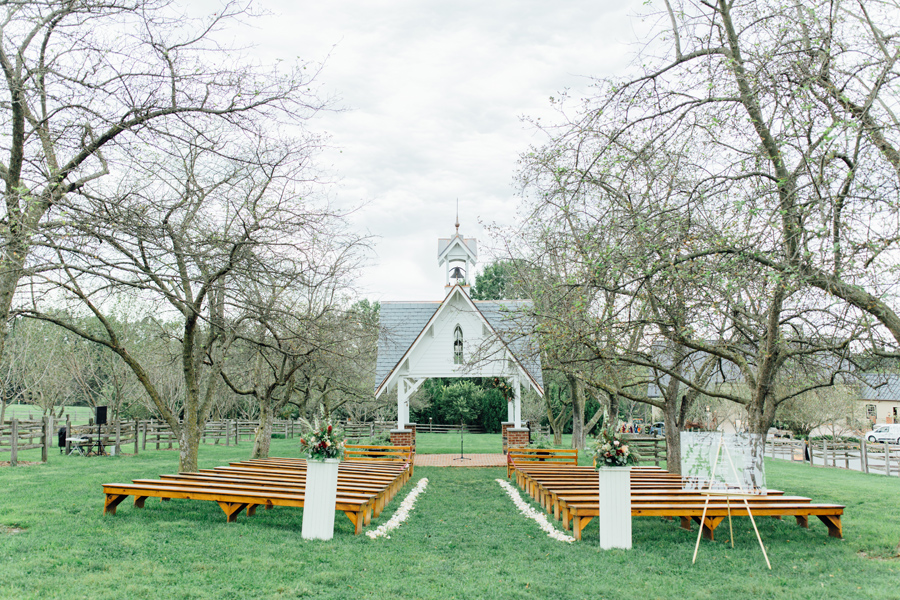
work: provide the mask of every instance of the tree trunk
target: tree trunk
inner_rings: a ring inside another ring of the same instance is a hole
[[[260,407],[259,418],[260,424],[257,429],[250,455],[250,459],[264,458],[268,458],[270,450],[274,418],[271,404],[271,397],[265,396],[260,398]]]
[[[608,393],[609,406],[608,411],[609,417],[607,425],[607,429],[614,429],[618,426],[619,396],[615,393]]]
[[[581,450],[585,449],[584,419],[585,401],[580,381],[572,375],[567,375],[570,389],[573,411],[572,447]]]
[[[197,427],[196,422],[189,424],[186,418],[180,429],[179,436],[179,468],[180,472],[195,473],[199,471],[198,456],[199,458],[199,447],[202,434],[202,428]]]
[[[673,398],[666,398],[666,406],[664,415],[666,444],[666,461],[667,469],[670,473],[681,474],[681,457],[680,436],[681,428],[678,421],[678,416],[680,412],[678,404],[677,394],[672,394]]]

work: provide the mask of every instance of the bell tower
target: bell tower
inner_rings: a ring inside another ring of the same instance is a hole
[[[477,261],[477,240],[473,238],[465,238],[459,231],[458,209],[455,227],[455,234],[450,238],[438,238],[438,265],[445,268],[445,289],[457,284],[467,288],[474,283],[474,272]]]

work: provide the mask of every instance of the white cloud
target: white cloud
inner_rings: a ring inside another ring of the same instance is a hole
[[[337,150],[328,151],[321,162],[332,164],[342,181],[332,195],[343,205],[369,204],[353,216],[354,224],[380,236],[376,258],[360,279],[361,290],[371,299],[441,299],[444,279],[436,264],[437,238],[451,235],[458,197],[462,233],[482,239],[486,236],[478,222],[512,223],[516,206],[513,181],[518,155],[539,138],[520,121],[523,115],[553,119],[548,98],[569,87],[577,97],[589,85],[589,77],[609,75],[625,67],[634,36],[629,15],[639,8],[639,2],[537,1],[450,2],[345,0],[315,3],[292,0],[263,0],[258,5],[273,12],[238,34],[253,45],[261,60],[321,59],[330,54],[321,78],[327,92],[339,95],[349,111],[325,114],[311,126],[328,131]]]

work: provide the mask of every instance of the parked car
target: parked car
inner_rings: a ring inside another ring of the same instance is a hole
[[[900,444],[900,424],[886,424],[882,425],[876,425],[873,430],[867,433],[866,436],[867,441],[872,442],[884,442]]]
[[[793,434],[790,430],[786,430],[780,429],[776,427],[770,427],[767,432],[767,435],[771,437],[782,438],[792,438]]]
[[[665,436],[665,422],[657,422],[653,423],[649,430],[650,435]]]

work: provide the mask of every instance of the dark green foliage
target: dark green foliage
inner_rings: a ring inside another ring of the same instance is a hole
[[[471,291],[471,299],[478,300],[520,299],[525,297],[523,287],[517,280],[518,275],[514,264],[510,261],[498,261],[486,266],[482,272],[476,276],[475,284]]]
[[[433,378],[423,384],[424,405],[420,408],[410,410],[413,421],[422,424],[432,423],[449,424],[457,424],[462,420],[465,424],[479,426],[489,433],[495,433],[501,431],[501,424],[506,418],[506,403],[501,393],[493,386],[491,378]]]

